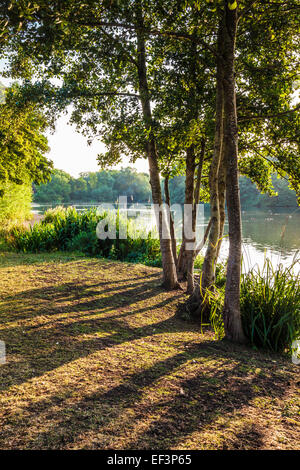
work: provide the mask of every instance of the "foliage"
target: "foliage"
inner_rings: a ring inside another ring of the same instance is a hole
[[[93,201],[106,202],[113,202],[117,201],[119,196],[127,195],[128,199],[128,203],[135,202],[145,203],[151,201],[151,189],[149,183],[148,175],[136,172],[135,169],[128,168],[120,170],[105,170],[97,172],[90,172],[82,174],[78,179],[74,178],[64,171],[55,169],[52,173],[51,180],[44,184],[38,186],[34,185],[34,201],[41,203],[52,203],[56,202],[67,203],[71,201],[76,201],[89,202]],[[295,191],[291,190],[287,179],[277,178],[276,174],[272,174],[272,184],[276,195],[262,194],[255,184],[251,182],[250,178],[243,176],[240,177],[240,190],[242,209],[248,209],[255,208],[264,209],[297,208],[297,197]],[[185,193],[185,177],[182,175],[177,175],[169,180],[169,185],[171,204],[183,204]],[[207,203],[207,195],[202,192],[199,201]]]
[[[128,196],[128,202],[149,202],[151,195],[151,190],[148,175],[138,172],[132,168],[124,168],[120,170],[113,170],[94,172],[82,173],[79,178],[74,178],[62,170],[53,169],[51,180],[47,183],[34,187],[34,198],[35,202],[43,202],[47,203],[58,202],[83,201],[114,202],[118,200],[119,196]]]
[[[262,348],[275,352],[291,352],[291,347],[294,340],[300,339],[300,276],[294,274],[293,267],[300,262],[296,258],[292,266],[285,268],[281,265],[274,267],[269,259],[265,259],[265,266],[261,270],[257,267],[242,275],[241,290],[241,313],[244,332],[249,342],[255,349]],[[211,324],[216,338],[220,339],[224,338],[224,328],[222,315],[224,298],[225,274],[224,266],[218,265],[216,272],[216,283],[213,289],[206,292],[205,297],[209,306],[209,320],[206,315],[200,318],[202,328]],[[185,313],[186,318],[190,319],[190,315]]]
[[[99,212],[95,208],[78,213],[73,207],[66,208],[58,207],[48,210],[45,214],[44,220],[29,229],[22,227],[16,227],[11,230],[9,240],[12,248],[22,252],[65,251],[81,251],[88,255],[101,256],[124,261],[138,262],[152,266],[161,266],[161,257],[159,241],[151,232],[147,233],[137,229],[131,220],[126,220],[118,213]],[[116,239],[107,238],[103,240],[98,239],[96,235],[97,223],[105,218],[114,218],[116,222]],[[119,240],[119,233],[122,225],[122,231],[127,223],[128,238]]]
[[[270,260],[266,259],[263,269],[255,268],[242,276],[241,291],[241,312],[244,331],[251,344],[257,348],[261,347],[278,352],[282,352],[290,349],[293,341],[300,338],[300,277],[293,273],[293,265],[285,269],[282,265],[273,267]]]
[[[272,197],[268,193],[263,194],[250,179],[244,176],[240,177],[240,196],[242,209],[249,209],[256,208],[264,210],[271,210],[289,208],[295,209],[298,207],[297,200],[297,195],[295,191],[290,188],[289,183],[286,179],[278,178],[276,174],[272,174],[271,179],[272,186],[274,189]]]
[[[155,2],[100,2],[90,1],[88,9],[78,0],[60,3],[37,1],[30,8],[13,1],[8,9],[3,6],[3,29],[12,28],[7,42],[10,49],[11,74],[25,78],[36,77],[40,80],[32,84],[28,79],[22,92],[27,100],[43,102],[53,115],[73,103],[72,119],[89,138],[100,137],[107,146],[107,152],[98,158],[103,166],[120,162],[122,154],[130,155],[133,160],[143,156],[148,137],[141,113],[139,88],[137,42],[138,10],[141,9],[145,31],[147,65],[147,75],[153,110],[153,129],[158,147],[158,154],[162,173],[181,174],[184,167],[184,149],[191,143],[198,145],[199,138],[208,137],[208,157],[212,150],[213,121],[215,98],[215,49],[218,20],[223,7],[238,8],[239,26],[236,48],[237,107],[239,123],[240,169],[264,191],[272,191],[270,173],[276,171],[282,175],[289,174],[292,188],[297,191],[300,178],[299,158],[299,118],[292,100],[298,85],[296,80],[298,63],[297,13],[296,2],[278,4],[264,0],[250,3],[245,1],[233,2],[213,1],[193,2],[175,2],[171,0]],[[49,81],[53,76],[62,79],[62,86],[55,87]],[[20,8],[22,20],[19,25]]]
[[[0,104],[0,182],[12,182],[18,184],[22,184],[28,181],[39,183],[47,180],[50,174],[51,162],[47,160],[44,154],[49,150],[47,140],[44,134],[47,127],[47,123],[46,119],[38,109],[36,105],[29,105],[25,108],[19,109],[12,105],[9,99]],[[18,85],[14,85],[5,91],[6,98],[17,93]]]
[[[22,184],[22,185],[10,182],[0,182],[0,191],[2,192],[2,196],[0,196],[0,223],[3,229],[7,225],[19,221],[23,221],[29,218],[31,209],[32,192],[31,188],[31,184],[29,182]]]

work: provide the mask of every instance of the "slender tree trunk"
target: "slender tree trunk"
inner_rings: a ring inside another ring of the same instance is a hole
[[[196,181],[194,193],[194,198],[192,212],[192,231],[196,234],[197,220],[197,214],[198,206],[200,198],[200,190],[205,151],[205,139],[203,138],[201,142],[201,147],[199,161],[197,171]],[[211,222],[206,230],[201,248],[197,250],[200,247],[196,247],[192,250],[188,251],[187,256],[187,293],[192,294],[194,290],[194,266],[195,260],[199,252],[204,245],[208,236],[211,224]]]
[[[203,167],[205,152],[206,142],[204,138],[203,138],[201,142],[201,148],[199,161],[197,171],[196,183],[195,187],[194,196],[193,218],[195,220],[195,224],[196,226],[197,205],[199,204],[200,198],[200,191],[202,176]]]
[[[176,240],[174,222],[172,213],[170,211],[170,230],[172,246],[173,257],[174,259],[175,265],[177,265],[177,244]],[[165,177],[164,184],[164,188],[166,204],[167,204],[170,209],[171,205],[169,189],[169,175]]]
[[[226,190],[226,169],[224,157],[224,146],[223,144],[222,154],[219,171],[218,184],[219,207],[220,222],[219,229],[219,239],[217,249],[216,258],[216,262],[218,260],[224,232],[225,220],[226,216],[225,212]]]
[[[238,135],[236,106],[234,62],[236,33],[237,29],[237,9],[229,10],[227,0],[226,0],[224,8],[225,17],[224,22],[224,47],[223,60],[224,74],[223,78],[224,88],[224,156],[226,168],[226,195],[229,229],[229,252],[226,282],[224,308],[223,313],[225,334],[228,339],[235,342],[244,342],[245,338],[243,333],[240,310],[240,285],[241,263],[241,245],[242,241],[241,228],[241,214],[238,175]]]
[[[194,254],[196,239],[195,233],[196,229],[196,225],[197,207],[194,200],[195,192],[198,188],[198,199],[199,195],[203,160],[199,163],[200,175],[198,174],[199,187],[195,186],[195,161],[196,157],[193,143],[187,150],[186,167],[185,196],[185,210],[188,206],[188,214],[185,212],[183,221],[184,227],[188,226],[189,234],[183,233],[183,239],[179,255],[177,267],[177,272],[179,277],[187,280],[187,292],[192,293],[194,286]],[[198,62],[197,51],[197,41],[192,41],[190,45],[191,47],[190,51],[191,55],[189,63],[188,79],[190,79],[192,83],[189,96],[189,120],[197,120],[199,115],[199,104],[197,98],[197,86],[196,88]],[[205,142],[202,150],[204,155]]]
[[[187,280],[188,265],[188,261],[191,255],[188,244],[195,242],[194,237],[186,233],[185,228],[191,230],[192,228],[193,205],[194,201],[194,185],[195,163],[195,156],[194,147],[192,144],[186,151],[186,167],[185,190],[185,202],[184,200],[185,209],[183,215],[183,222],[182,243],[179,254],[177,266],[177,270],[178,278],[182,280]],[[191,262],[189,262],[190,268],[191,266]],[[189,205],[190,211],[188,208]]]
[[[208,245],[203,265],[201,281],[201,290],[205,296],[206,289],[210,289],[215,280],[215,271],[218,248],[220,229],[220,217],[219,194],[219,186],[218,182],[220,165],[222,153],[223,135],[223,108],[224,102],[222,61],[221,57],[223,44],[222,27],[220,23],[218,35],[218,50],[219,56],[217,60],[217,71],[216,76],[217,80],[216,91],[216,106],[214,151],[210,169],[209,181],[210,191],[211,228],[209,235]],[[199,288],[198,294],[200,294],[200,290]]]
[[[206,242],[211,228],[212,222],[212,220],[210,219],[205,231],[203,238],[199,244],[197,246],[195,252],[195,259],[197,256],[200,252],[204,246]]]
[[[143,29],[143,19],[141,10],[137,7],[136,13],[137,25],[138,26],[136,31],[137,37],[137,50],[139,91],[141,102],[145,126],[149,133],[149,136],[146,145],[146,152],[149,164],[150,181],[152,192],[152,197],[154,204],[158,207],[162,207],[162,195],[161,191],[157,152],[155,138],[153,131],[153,123],[150,102],[150,95],[148,85],[146,63],[145,40]],[[160,211],[159,215],[158,228],[160,240],[160,245],[162,257],[163,277],[163,284],[165,288],[169,290],[178,288],[179,284],[177,278],[176,266],[174,260],[172,248],[171,239],[164,237],[163,228],[168,226],[168,222],[165,211]]]

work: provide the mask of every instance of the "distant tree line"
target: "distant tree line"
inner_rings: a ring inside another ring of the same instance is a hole
[[[152,202],[151,193],[151,189],[148,175],[144,173],[139,173],[132,168],[125,168],[120,170],[106,170],[94,172],[81,173],[79,177],[75,178],[63,171],[56,169],[53,171],[51,181],[45,184],[34,186],[34,201],[41,203],[67,203],[71,201],[86,202],[116,202],[119,196],[128,196],[128,203],[138,202],[143,203]],[[274,209],[297,208],[297,202],[296,193],[289,188],[288,181],[279,178],[274,174],[272,180],[275,192],[279,195],[270,197],[268,194],[263,194],[257,189],[256,185],[252,183],[250,179],[244,176],[240,176],[240,192],[242,209]],[[185,177],[181,174],[170,179],[169,183],[171,203],[183,204],[185,196]],[[201,202],[207,202],[207,198],[203,197]]]
[[[117,202],[119,195],[128,197],[128,202],[140,202],[145,203],[151,201],[151,190],[149,182],[149,176],[143,173],[139,173],[131,168],[127,168],[119,170],[107,170],[96,172],[81,173],[79,177],[75,178],[63,171],[55,169],[52,174],[51,182],[34,187],[34,201],[44,203],[56,202],[65,203],[72,201],[91,202]]]

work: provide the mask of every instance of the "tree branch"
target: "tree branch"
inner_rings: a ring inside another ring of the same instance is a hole
[[[139,29],[145,33],[149,35],[159,35],[163,36],[172,37],[176,39],[180,39],[189,40],[201,44],[205,48],[209,50],[214,56],[218,55],[216,49],[211,45],[207,44],[207,42],[200,38],[192,34],[184,33],[186,32],[164,31],[144,28],[130,24],[114,22],[91,21],[93,20],[85,22],[77,22],[80,26],[95,27],[100,27],[101,29],[104,27],[112,27],[123,28],[123,29],[135,31]]]
[[[300,109],[300,102],[296,107],[290,110],[285,111],[275,114],[266,115],[256,116],[242,116],[238,118],[238,122],[242,122],[252,120],[267,119],[271,118],[278,117],[288,114],[293,113]]]

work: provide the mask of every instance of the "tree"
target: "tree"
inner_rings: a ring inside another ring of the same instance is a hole
[[[62,170],[54,169],[51,173],[51,177],[49,181],[43,184],[38,185],[34,185],[34,200],[37,202],[51,203],[56,202],[66,202],[70,201],[70,197],[72,189],[71,184],[72,179],[70,175]]]
[[[23,43],[23,47],[34,46],[29,55],[33,63],[42,56],[42,61],[47,60],[53,52],[51,48],[57,51],[50,60],[53,67],[50,76],[54,68],[65,66],[66,73],[62,72],[65,80],[65,88],[71,96],[77,95],[77,109],[73,116],[80,126],[80,106],[86,107],[86,100],[91,96],[93,104],[95,96],[104,97],[114,106],[118,97],[140,99],[141,107],[139,114],[140,131],[144,134],[139,139],[139,146],[148,157],[153,202],[158,206],[162,206],[162,197],[160,185],[157,149],[150,100],[147,71],[146,44],[148,36],[144,33],[145,13],[141,3],[137,1],[132,3],[130,14],[132,30],[119,33],[116,31],[110,32],[110,28],[103,30],[101,23],[104,18],[107,22],[120,20],[125,21],[129,20],[127,5],[123,4],[106,9],[97,2],[90,2],[94,15],[86,18],[86,10],[81,10],[79,1],[75,5],[68,2],[63,6],[54,8],[50,5],[39,12],[39,16],[31,23],[30,38],[27,45]],[[159,230],[162,255],[163,273],[163,282],[167,289],[178,287],[176,271],[170,239],[162,237],[162,227],[167,225],[164,210],[159,212]],[[94,77],[95,68],[101,68],[104,76],[98,81],[93,80],[94,85],[90,88],[84,87],[89,80],[83,79],[82,69],[78,70],[77,62],[68,61],[74,52],[82,56],[80,62],[88,61],[86,72],[90,71]],[[102,48],[95,51],[95,43],[99,41],[99,35],[102,42]],[[19,65],[18,59],[25,57],[19,54],[14,62],[15,71]],[[131,106],[132,102],[121,102],[121,113],[126,106]],[[59,53],[67,46],[69,54],[66,61],[64,54]],[[19,37],[28,38],[27,30],[19,32]],[[126,84],[122,74],[126,69]],[[116,146],[111,146],[111,151],[116,153]],[[35,49],[39,49],[37,56],[33,57]],[[66,106],[65,96],[61,95],[62,100]],[[95,106],[99,109],[101,98]],[[72,30],[75,23],[78,30]],[[109,52],[110,61],[106,60]],[[137,92],[128,91],[130,88]],[[39,41],[34,42],[37,36]],[[47,40],[42,42],[46,36]]]
[[[0,182],[11,182],[19,184],[30,181],[38,184],[47,180],[51,173],[52,163],[43,155],[49,150],[47,140],[44,134],[47,127],[47,121],[35,105],[28,106],[26,109],[19,110],[14,106],[13,101],[14,94],[18,92],[18,87],[15,85],[5,91],[6,100],[0,104]]]
[[[160,128],[166,128],[162,118],[168,119],[167,113],[155,113],[160,103],[155,74],[163,62],[165,71],[175,69],[176,60],[168,62],[170,56],[157,53],[164,37],[172,45],[174,40],[197,45],[196,54],[204,63],[215,86],[219,111],[216,115],[214,158],[210,174],[210,182],[212,217],[210,240],[203,275],[209,289],[214,277],[214,268],[220,246],[215,247],[215,240],[221,238],[224,222],[225,188],[228,208],[230,248],[224,316],[227,337],[238,341],[243,339],[239,311],[239,296],[241,241],[241,232],[238,175],[239,154],[237,144],[239,118],[242,124],[240,169],[265,184],[269,172],[262,172],[261,159],[266,159],[265,150],[259,161],[258,170],[252,171],[251,158],[260,152],[250,139],[255,134],[262,138],[265,149],[269,148],[279,134],[282,139],[283,127],[277,124],[267,127],[263,125],[265,117],[259,108],[262,103],[269,116],[289,116],[293,111],[288,103],[280,99],[282,90],[277,80],[274,93],[266,93],[270,83],[254,82],[262,63],[268,62],[275,52],[295,49],[295,35],[291,29],[296,23],[295,3],[259,1],[255,2],[215,0],[208,2],[155,2],[138,0],[130,2],[90,2],[88,11],[82,2],[53,2],[38,13],[31,25],[30,35],[25,31],[20,31],[11,43],[18,52],[11,71],[17,73],[20,60],[30,57],[32,67],[49,76],[59,75],[65,83],[58,91],[56,102],[61,108],[72,102],[75,107],[73,118],[80,127],[85,126],[87,133],[96,134],[100,131],[104,142],[109,146],[108,152],[99,159],[104,162],[117,162],[122,151],[127,151],[134,159],[146,153],[149,163],[153,202],[160,204],[162,200],[159,176],[161,151]],[[174,256],[171,243],[161,238],[162,215],[159,225],[165,284],[170,288],[177,285]],[[277,170],[290,171],[292,184],[297,185],[298,172],[294,154],[285,150],[277,159]],[[182,152],[189,149],[186,194],[189,199],[195,187],[191,184],[195,161],[191,154],[195,143],[193,139],[190,145],[182,148]],[[283,32],[278,47],[264,37],[266,26]],[[45,91],[45,100],[49,102],[53,86],[43,82],[35,87],[38,96],[39,87]],[[292,58],[288,55],[280,77],[286,78],[285,70],[291,71]],[[286,22],[286,11],[292,14],[291,24]],[[285,96],[289,95],[291,80],[289,76]],[[35,90],[27,84],[27,90],[32,98]],[[246,115],[241,115],[237,105],[242,107]],[[175,14],[171,17],[167,14],[171,8]],[[192,66],[183,69],[186,74]],[[292,130],[288,141],[292,143]],[[158,114],[160,122],[155,121]]]

